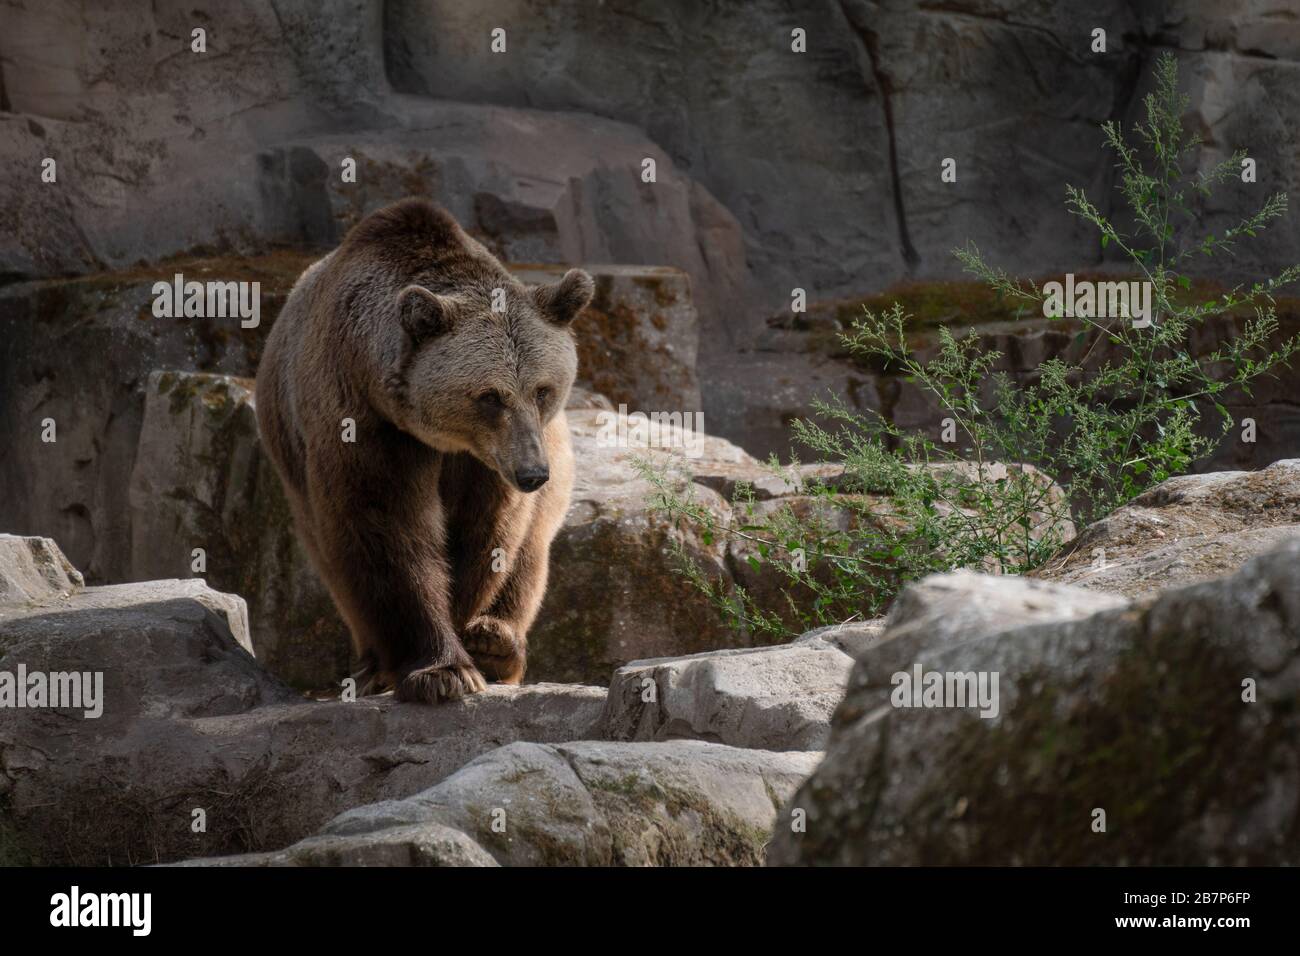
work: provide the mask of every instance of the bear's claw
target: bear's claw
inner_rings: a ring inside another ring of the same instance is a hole
[[[456,699],[486,690],[486,683],[482,674],[472,665],[454,664],[426,667],[413,670],[404,675],[397,683],[395,696],[397,700],[433,704]]]
[[[351,676],[356,685],[358,696],[366,696],[381,693],[390,688],[388,677],[380,672],[377,660],[374,654],[370,652],[366,652],[361,656],[357,670]]]

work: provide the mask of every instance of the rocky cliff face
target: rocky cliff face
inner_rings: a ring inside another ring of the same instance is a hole
[[[761,355],[736,364],[737,349],[755,349],[766,318],[801,287],[814,299],[875,292],[902,280],[952,277],[958,269],[948,250],[972,239],[1001,267],[1033,276],[1102,267],[1114,261],[1054,202],[1069,181],[1109,204],[1112,164],[1100,147],[1099,124],[1139,118],[1146,66],[1160,49],[1180,53],[1207,167],[1243,145],[1259,163],[1258,184],[1236,184],[1205,214],[1211,231],[1231,223],[1247,200],[1300,185],[1292,119],[1300,110],[1300,34],[1283,10],[1259,1],[1079,5],[1012,2],[872,3],[861,0],[765,1],[743,6],[643,2],[480,3],[245,0],[207,11],[173,0],[150,5],[58,1],[10,4],[0,45],[0,156],[17,174],[0,183],[0,201],[13,217],[0,240],[0,276],[15,279],[91,273],[201,250],[254,254],[280,243],[326,247],[365,212],[406,194],[433,196],[506,258],[522,262],[604,262],[675,266],[690,275],[700,313],[703,402],[728,437],[763,455],[782,444],[772,421],[747,422],[772,397],[748,386]],[[1300,225],[1291,219],[1228,265],[1235,272],[1255,274],[1300,260]],[[802,383],[827,377],[794,359],[766,377]],[[57,161],[58,184],[39,180],[46,157]],[[505,29],[506,53],[491,53],[491,30]],[[957,182],[940,181],[940,163],[956,159]],[[1106,53],[1090,51],[1095,27],[1107,30]],[[205,31],[206,53],[190,50],[196,28]],[[804,30],[806,53],[792,52],[795,30]],[[646,159],[656,166],[655,182],[642,181]]]
[[[385,27],[380,3],[276,3],[254,0],[206,12],[166,1],[141,14],[134,4],[20,4],[10,13],[3,48],[6,103],[0,127],[0,154],[35,177],[6,179],[4,203],[16,216],[0,250],[0,274],[21,278],[91,272],[203,249],[251,253],[282,243],[328,246],[365,213],[405,195],[427,195],[443,204],[505,257],[518,261],[625,262],[682,266],[721,301],[745,275],[738,226],[702,186],[675,172],[672,160],[639,129],[597,117],[524,109],[491,108],[395,93],[386,79]],[[642,188],[639,175],[644,158],[654,158],[662,172],[656,189]],[[41,159],[58,161],[58,181],[40,189]],[[207,53],[191,52],[193,30],[204,29]],[[355,161],[355,181],[344,182],[344,160]]]

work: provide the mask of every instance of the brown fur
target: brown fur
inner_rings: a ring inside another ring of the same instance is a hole
[[[408,199],[370,215],[352,229],[338,249],[303,272],[274,326],[258,372],[256,401],[260,430],[287,492],[299,532],[352,633],[367,692],[392,686],[400,699],[432,702],[476,692],[489,680],[517,683],[525,673],[527,632],[540,607],[547,579],[549,545],[568,507],[574,469],[563,408],[576,371],[576,355],[568,325],[593,294],[590,276],[575,269],[550,286],[525,288],[444,211],[425,201]],[[505,289],[507,312],[491,312],[493,289]],[[355,443],[343,442],[343,419],[355,420]],[[532,493],[524,490],[539,481],[549,466],[549,480]]]

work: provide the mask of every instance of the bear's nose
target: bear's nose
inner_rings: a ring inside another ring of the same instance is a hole
[[[517,484],[524,492],[532,492],[542,487],[549,479],[549,468],[546,466],[522,468],[515,472],[515,479]]]

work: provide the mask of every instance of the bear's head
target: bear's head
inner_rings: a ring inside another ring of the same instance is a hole
[[[591,299],[595,288],[590,274],[574,268],[553,284],[529,287],[505,275],[459,287],[452,293],[439,294],[419,285],[408,285],[397,292],[397,312],[408,343],[404,380],[405,430],[439,451],[469,452],[521,492],[538,490],[549,479],[549,463],[542,431],[563,408],[577,371],[577,357],[570,324]]]

